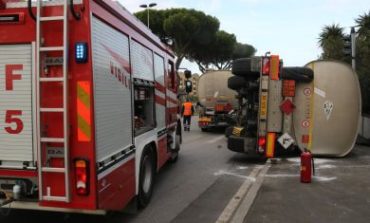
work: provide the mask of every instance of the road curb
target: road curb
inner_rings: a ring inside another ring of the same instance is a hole
[[[222,213],[217,220],[216,223],[242,223],[250,208],[263,181],[263,178],[270,166],[269,164],[265,164],[265,165],[261,167],[259,166],[254,168],[248,178],[242,185],[237,192],[230,201]]]

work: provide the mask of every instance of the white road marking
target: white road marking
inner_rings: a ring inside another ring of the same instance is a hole
[[[315,170],[326,169],[330,169],[337,168],[337,166],[328,164],[326,165],[320,165],[316,167],[315,166]]]
[[[321,182],[327,182],[332,181],[337,179],[337,177],[327,177],[317,176],[312,177],[315,178],[313,179]]]
[[[316,165],[330,163],[335,162],[334,160],[322,158],[314,158],[314,164]],[[296,163],[300,163],[301,162],[299,157],[295,158],[288,158],[287,160],[290,162]]]
[[[276,178],[285,178],[294,177],[298,177],[301,175],[297,174],[266,174],[265,177]]]
[[[250,168],[246,166],[239,166],[235,169],[242,170],[244,170]]]
[[[337,162],[334,160],[322,158],[314,158],[314,163],[316,171],[317,170],[325,169],[342,168],[370,168],[370,165],[338,165],[328,164],[331,163],[337,164],[341,161]],[[290,166],[299,166],[301,161],[300,162],[300,158],[288,158],[287,160],[294,164],[290,164]],[[366,156],[364,156],[360,158],[364,158]],[[368,157],[370,157],[369,155]]]
[[[332,165],[320,165],[316,167],[315,165],[315,170],[318,169],[324,169],[339,168],[370,168],[370,165],[342,165],[338,166]]]
[[[261,169],[266,168],[266,165],[256,165],[255,168],[257,169]]]
[[[245,181],[234,196],[230,201],[226,207],[217,220],[216,223],[236,222],[241,223],[244,221],[244,217],[248,211],[252,204],[259,189],[262,184],[263,176],[267,171],[270,166],[265,164],[262,169],[261,166],[256,166],[252,171]],[[251,179],[256,179],[253,181],[249,180]]]
[[[210,140],[206,141],[206,143],[212,144],[222,139],[225,139],[225,136],[223,135],[218,137],[217,137]]]
[[[370,165],[348,165],[346,166],[336,166],[339,168],[370,168]]]
[[[274,178],[297,178],[297,179],[301,176],[298,174],[266,174],[265,177]],[[321,182],[327,182],[332,181],[337,179],[337,177],[333,177],[317,176],[313,176],[313,179],[318,181]]]
[[[254,182],[257,180],[253,177],[243,175],[230,172],[222,170],[220,170],[214,173],[215,176],[226,175],[232,176],[248,180]]]

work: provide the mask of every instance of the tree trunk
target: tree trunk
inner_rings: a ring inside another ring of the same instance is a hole
[[[184,58],[184,56],[178,56],[177,61],[176,59],[176,64],[175,65],[176,71],[179,69],[182,62]]]
[[[200,71],[203,73],[207,72],[206,71],[206,67],[203,66],[200,62],[196,62]]]

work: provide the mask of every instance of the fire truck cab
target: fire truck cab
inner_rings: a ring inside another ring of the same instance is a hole
[[[0,0],[0,206],[9,207],[5,204],[11,203],[11,208],[101,214],[109,210],[117,211],[123,209],[130,201],[137,201],[138,207],[144,207],[149,203],[152,192],[155,173],[169,160],[176,161],[180,146],[181,128],[179,120],[174,55],[169,48],[144,25],[116,1],[78,0],[29,1]]]

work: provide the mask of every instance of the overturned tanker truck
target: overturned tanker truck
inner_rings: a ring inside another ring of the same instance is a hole
[[[236,120],[237,124],[231,127],[231,134],[228,138],[228,148],[233,151],[251,154],[259,154],[267,158],[279,156],[286,151],[298,149],[302,150],[307,149],[317,156],[342,157],[348,154],[353,149],[357,136],[361,113],[361,97],[359,81],[355,72],[346,64],[334,61],[313,61],[302,67],[283,67],[283,63],[277,55],[260,57],[246,58],[234,60],[232,71],[234,75],[228,79],[228,87],[238,92],[239,102],[238,114]]]

